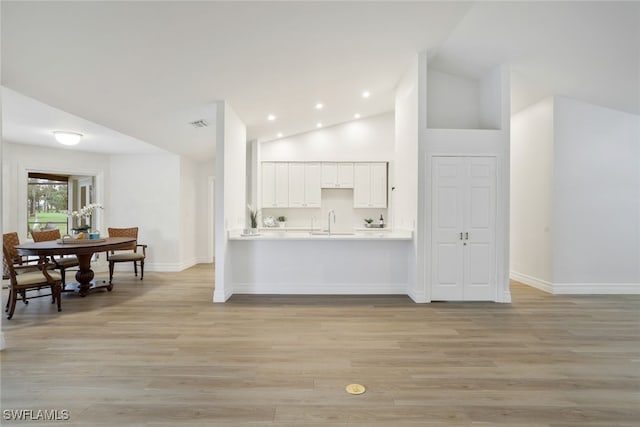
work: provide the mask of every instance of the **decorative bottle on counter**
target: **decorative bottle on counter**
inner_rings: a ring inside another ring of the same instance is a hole
[[[384,226],[384,221],[382,213],[380,217],[379,224],[380,228],[383,228]]]

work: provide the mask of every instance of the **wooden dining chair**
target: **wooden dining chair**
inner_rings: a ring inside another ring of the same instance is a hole
[[[52,257],[51,261],[55,264],[56,269],[60,270],[62,281],[62,286],[64,290],[66,283],[65,278],[67,269],[80,266],[76,256],[60,256],[58,257]],[[51,241],[60,239],[61,237],[59,229],[45,229],[38,231],[32,229],[31,234],[34,242]]]
[[[9,295],[5,310],[8,319],[11,319],[14,313],[17,300],[19,295],[25,304],[28,304],[28,300],[41,297],[52,296],[52,303],[57,303],[58,311],[61,311],[61,299],[62,279],[60,274],[51,270],[56,264],[44,262],[40,262],[36,265],[29,265],[25,263],[14,263],[13,253],[17,253],[14,245],[19,244],[16,233],[3,234],[3,253],[8,271],[9,275]],[[51,290],[51,293],[41,294],[41,289],[48,286]],[[29,295],[30,290],[37,293]]]
[[[128,228],[108,228],[108,233],[109,237],[126,237],[135,238],[136,240],[130,247],[120,251],[111,251],[107,253],[107,258],[109,265],[109,282],[111,285],[115,263],[126,262],[133,262],[135,275],[137,278],[137,264],[140,263],[140,268],[141,272],[140,276],[140,280],[143,280],[144,272],[144,262],[146,255],[147,244],[137,244],[138,231],[138,227],[132,227]],[[140,247],[141,252],[137,252]]]
[[[20,265],[20,266],[32,264],[37,263],[38,259],[19,255],[15,247],[15,246],[20,244],[19,237],[17,232],[11,232],[3,235],[3,243],[6,242],[7,243],[9,252],[5,256],[3,260],[3,279],[7,279],[10,277],[9,268],[9,264]]]

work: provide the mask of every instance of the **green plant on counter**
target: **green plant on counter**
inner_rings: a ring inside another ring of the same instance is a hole
[[[368,219],[364,219],[365,223],[370,224],[372,224],[373,220],[372,218],[366,218]]]
[[[279,222],[286,222],[286,217],[284,216],[280,216],[277,218]]]
[[[249,203],[247,206],[250,216],[250,224],[251,228],[257,228],[258,226],[258,214],[259,210],[257,208],[255,211]]]

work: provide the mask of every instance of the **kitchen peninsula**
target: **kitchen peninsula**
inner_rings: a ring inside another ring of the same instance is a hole
[[[229,233],[229,249],[232,254],[231,277],[235,293],[278,294],[407,294],[410,252],[413,242],[412,231],[362,231],[351,233],[322,234],[305,231],[261,231],[259,235],[243,236],[239,233]]]

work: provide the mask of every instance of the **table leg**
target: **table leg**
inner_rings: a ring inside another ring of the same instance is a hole
[[[78,254],[77,256],[79,263],[79,269],[75,276],[76,279],[79,284],[79,294],[83,297],[87,295],[89,290],[91,286],[91,282],[94,277],[94,273],[91,269],[91,260],[92,254]]]

